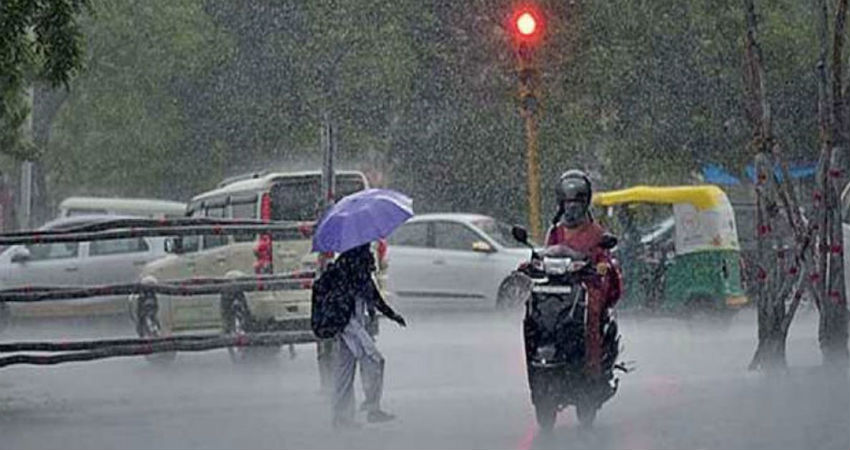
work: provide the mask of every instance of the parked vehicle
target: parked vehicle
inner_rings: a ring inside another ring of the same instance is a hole
[[[621,303],[622,307],[643,307],[651,310],[690,314],[707,312],[717,317],[729,317],[748,302],[741,282],[741,254],[733,211],[724,192],[714,185],[666,187],[639,186],[623,190],[598,193],[593,198],[594,205],[609,209],[609,216],[619,217],[623,238],[618,250],[625,271],[626,295]],[[644,233],[638,232],[632,220],[634,207],[641,204],[672,205],[672,218],[668,218]],[[616,207],[622,209],[615,215],[611,210]]]
[[[153,336],[191,330],[217,330],[234,333],[278,329],[310,330],[310,289],[250,292],[230,297],[223,295],[208,295],[174,298],[167,296],[130,296],[138,332],[142,336]],[[277,242],[268,235],[235,235],[195,236],[171,239],[168,246],[170,254],[145,266],[140,277],[145,283],[196,277],[237,277],[255,274],[268,274],[317,269],[317,253],[311,253],[311,238],[299,234],[291,239]],[[257,219],[271,221],[293,221],[308,224],[316,220],[320,212],[321,172],[306,172],[257,174],[225,181],[215,189],[196,196],[188,203],[187,216],[194,217]],[[354,171],[337,171],[335,183],[338,198],[368,188],[368,181],[362,173]],[[231,349],[233,358],[240,359],[245,355],[239,349]],[[156,314],[142,314],[152,311]]]
[[[585,281],[595,275],[595,267],[589,257],[563,245],[553,246],[539,252],[532,247],[530,261],[522,266],[519,270],[532,281],[523,321],[523,331],[528,381],[539,427],[545,431],[552,430],[558,412],[570,406],[575,406],[578,420],[584,426],[591,426],[599,408],[616,393],[618,381],[614,376],[616,360],[619,354],[619,338],[616,322],[611,314],[606,314],[601,324],[603,354],[600,363],[601,373],[599,377],[588,376],[586,369],[585,337],[587,332],[587,311],[588,293]],[[527,231],[517,226],[512,232],[519,243],[528,243]],[[616,245],[617,239],[609,236],[602,241],[603,248],[610,249]]]
[[[69,197],[61,202],[59,206],[59,217],[67,217],[83,215],[118,215],[153,218],[182,217],[186,211],[186,204],[181,202],[151,199],[93,197]]]
[[[389,293],[399,298],[418,298],[424,301],[443,299],[464,300],[482,300],[500,307],[514,306],[524,300],[516,292],[527,285],[527,279],[511,275],[519,263],[527,258],[527,250],[513,240],[510,233],[511,227],[488,216],[473,214],[445,213],[417,215],[400,227],[389,238],[388,258],[389,264],[387,285]]]
[[[26,286],[74,286],[131,283],[137,280],[145,264],[165,256],[164,238],[139,237],[83,242],[71,242],[19,245],[11,246],[0,255],[0,287],[7,288]],[[11,317],[81,317],[126,314],[126,296],[107,296],[92,298],[31,303],[11,303],[6,306]],[[103,221],[119,219],[126,216],[95,215],[63,218],[45,224],[40,230],[62,230]]]

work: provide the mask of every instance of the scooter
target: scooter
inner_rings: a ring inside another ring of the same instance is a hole
[[[543,431],[552,431],[558,412],[574,405],[580,426],[590,427],[603,403],[610,399],[617,391],[619,379],[614,376],[615,369],[627,371],[625,367],[616,363],[620,340],[616,322],[611,313],[607,313],[601,322],[603,341],[603,356],[601,362],[601,376],[589,377],[585,370],[585,332],[587,320],[587,280],[597,272],[589,257],[563,245],[550,247],[539,252],[529,243],[527,231],[520,227],[513,227],[512,234],[515,239],[531,248],[531,261],[522,264],[518,270],[530,278],[531,291],[526,303],[523,327],[528,380],[538,424]],[[612,249],[617,243],[616,237],[606,235],[601,244],[603,248]]]

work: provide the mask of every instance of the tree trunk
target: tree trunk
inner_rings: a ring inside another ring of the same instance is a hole
[[[52,208],[46,179],[47,171],[44,161],[44,155],[49,144],[51,128],[54,120],[68,96],[68,91],[64,89],[53,89],[43,83],[35,86],[33,98],[32,119],[32,139],[37,153],[33,161],[33,191],[31,222],[30,226],[38,226],[51,218]]]
[[[827,240],[821,247],[821,252],[827,254],[827,266],[825,291],[821,292],[819,331],[819,341],[824,365],[847,368],[850,363],[850,352],[848,352],[848,315],[843,256],[844,247],[840,200],[840,187],[844,178],[842,175],[843,171],[838,162],[840,152],[845,151],[843,147],[834,147],[829,168],[825,208],[828,212],[827,227],[828,225]]]
[[[846,303],[839,303],[837,296],[828,299],[822,304],[820,310],[819,333],[819,342],[823,358],[824,365],[838,367],[848,367],[848,313]]]
[[[782,244],[771,224],[779,219],[779,209],[775,201],[776,185],[773,173],[774,161],[770,154],[758,151],[755,158],[756,178],[756,206],[757,260],[755,278],[757,285],[756,303],[758,314],[758,333],[759,343],[752,361],[749,366],[751,370],[760,369],[770,373],[784,370],[787,365],[785,354],[785,342],[787,335],[787,329],[784,325],[787,318],[782,284],[787,278],[780,271],[773,249]]]
[[[777,195],[776,183],[773,174],[775,145],[773,141],[770,106],[767,99],[762,54],[757,38],[757,22],[754,0],[743,0],[746,23],[745,44],[745,85],[747,92],[747,111],[753,130],[752,150],[754,154],[756,173],[756,231],[757,255],[752,279],[757,283],[756,302],[758,313],[758,346],[750,366],[751,370],[760,369],[770,373],[786,368],[785,348],[786,330],[783,325],[786,320],[785,301],[779,296],[785,278],[777,272],[775,255],[773,251],[780,243],[773,226],[779,215],[779,206],[776,201]]]
[[[770,301],[770,296],[759,296],[758,301],[758,345],[749,369],[754,370],[759,369],[769,373],[783,371],[787,368],[786,349],[787,328],[783,327],[785,316],[785,308],[783,303],[765,304],[765,300]]]
[[[831,95],[832,114],[820,119],[829,129],[828,133],[822,133],[822,147],[819,169],[818,186],[822,203],[818,222],[820,227],[818,252],[819,294],[819,341],[825,365],[847,367],[850,360],[848,349],[848,316],[844,276],[843,239],[840,195],[846,182],[845,157],[850,141],[850,126],[848,122],[843,63],[843,50],[845,37],[848,0],[839,0],[836,6],[831,65],[832,78]],[[827,6],[825,0],[821,0],[821,70],[825,59]],[[829,101],[821,97],[821,102]],[[819,93],[826,87],[822,85]]]
[[[758,345],[755,357],[750,366],[750,370],[760,369],[769,374],[774,374],[783,372],[787,369],[786,348],[786,342],[787,334],[783,333],[779,327],[771,329],[771,332],[764,335],[760,332]],[[760,326],[760,330],[764,329]]]

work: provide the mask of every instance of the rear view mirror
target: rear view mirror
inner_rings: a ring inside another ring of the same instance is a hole
[[[526,229],[520,226],[513,226],[511,232],[515,240],[528,246],[528,233]]]
[[[618,243],[618,239],[614,236],[609,234],[605,234],[602,238],[599,244],[600,247],[607,250],[613,249]]]
[[[14,252],[11,257],[11,263],[25,263],[31,259],[31,254],[29,250],[25,247],[18,247],[12,252]]]

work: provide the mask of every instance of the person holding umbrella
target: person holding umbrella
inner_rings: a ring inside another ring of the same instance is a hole
[[[381,410],[380,403],[382,395],[385,360],[366,328],[368,310],[377,310],[401,326],[406,326],[405,320],[387,304],[375,284],[373,276],[376,266],[370,247],[371,242],[387,237],[393,230],[413,216],[411,201],[408,197],[393,191],[381,189],[370,189],[344,198],[327,212],[319,223],[313,242],[313,251],[341,253],[325,275],[336,278],[324,281],[341,291],[343,302],[336,310],[339,314],[348,315],[348,320],[343,329],[335,335],[337,352],[334,370],[334,389],[332,399],[334,428],[355,428],[360,426],[354,419],[354,381],[357,363],[360,362],[365,394],[363,407],[367,412],[367,421],[371,423],[385,422],[394,419],[393,415]]]

